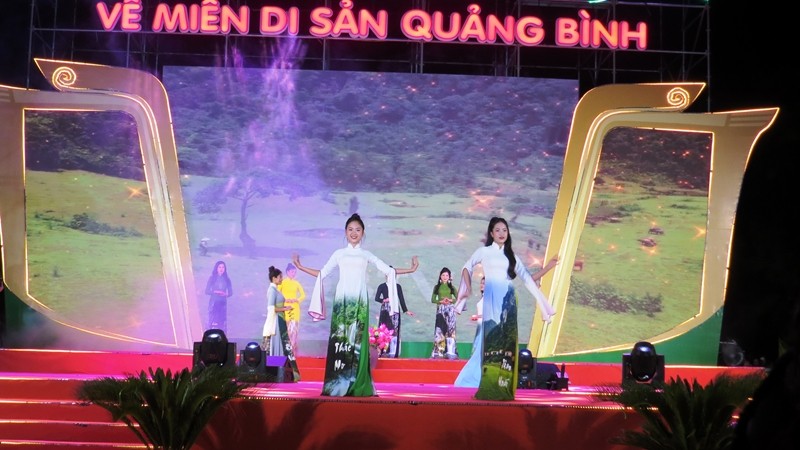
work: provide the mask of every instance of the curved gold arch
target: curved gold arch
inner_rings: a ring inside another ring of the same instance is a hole
[[[73,62],[36,59],[37,64],[44,75],[59,92],[31,90],[0,86],[0,138],[6,144],[0,149],[3,163],[0,167],[0,185],[5,193],[0,198],[0,218],[5,281],[10,290],[31,307],[59,323],[91,334],[119,340],[152,344],[188,349],[203,335],[195,298],[187,229],[180,186],[177,153],[166,92],[158,79],[142,71]],[[157,238],[161,255],[174,339],[170,342],[153,342],[111,332],[93,330],[56,316],[51,309],[30,295],[28,283],[27,248],[26,233],[25,199],[24,118],[25,110],[120,111],[129,114],[136,122]]]
[[[708,197],[708,220],[699,309],[695,315],[669,330],[646,339],[655,343],[676,337],[703,323],[722,307],[728,274],[727,270],[737,201],[745,168],[757,138],[774,122],[778,108],[770,108],[718,113],[695,114],[682,112],[698,97],[704,85],[697,83],[684,84],[611,85],[594,89],[583,97],[576,108],[566,154],[562,179],[548,243],[548,254],[560,254],[563,263],[558,265],[554,271],[543,278],[542,287],[552,300],[558,313],[551,324],[547,325],[535,320],[528,345],[537,357],[558,356],[556,348],[563,322],[570,276],[587,213],[604,138],[609,131],[618,127],[629,127],[689,132],[712,133],[711,176]],[[591,353],[629,349],[633,342],[573,353]]]

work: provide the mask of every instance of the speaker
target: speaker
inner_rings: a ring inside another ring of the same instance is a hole
[[[546,363],[535,361],[534,370],[535,388],[539,389],[558,390],[568,390],[568,378],[565,370],[566,368],[563,362],[560,368],[555,363]]]
[[[266,376],[268,381],[280,383],[285,382],[294,382],[294,374],[287,356],[267,356],[266,367]]]

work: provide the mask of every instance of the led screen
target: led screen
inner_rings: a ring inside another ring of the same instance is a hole
[[[366,222],[365,247],[394,267],[409,267],[413,255],[422,263],[417,272],[399,278],[411,316],[403,316],[404,356],[427,357],[433,339],[435,308],[430,297],[441,268],[450,268],[457,282],[463,264],[484,239],[489,217],[502,215],[510,224],[515,252],[533,272],[542,267],[557,197],[567,195],[560,191],[566,143],[577,98],[577,83],[569,80],[393,73],[192,67],[165,67],[163,81],[169,95],[180,168],[180,182],[190,243],[194,291],[187,317],[197,316],[209,328],[206,283],[218,260],[226,263],[234,291],[227,304],[227,335],[241,344],[261,339],[269,265],[284,270],[296,253],[307,267],[320,268],[335,249],[345,246],[344,227],[348,215],[358,211]],[[167,269],[153,223],[154,208],[134,122],[123,112],[32,110],[26,113],[26,206],[29,294],[60,318],[85,330],[136,341],[174,347],[178,328],[164,283]],[[699,312],[708,206],[711,134],[619,127],[604,136],[574,261],[567,259],[569,288],[555,348],[557,354],[590,353],[668,332]],[[300,355],[323,355],[330,323],[312,321],[304,313],[300,333]],[[479,267],[466,313],[458,317],[457,338],[466,357],[475,331]],[[525,289],[519,291],[520,342],[524,346],[532,333],[535,306]],[[297,279],[310,296],[315,279],[300,272]],[[384,279],[383,275],[370,268],[370,294]],[[336,282],[336,273],[323,282],[330,303]],[[379,308],[372,304],[375,325]],[[60,347],[76,347],[62,340]]]
[[[443,266],[457,274],[485,236],[489,218],[496,215],[508,219],[516,252],[533,271],[541,267],[558,189],[571,118],[578,97],[576,80],[360,72],[166,67],[163,79],[171,102],[201,316],[205,324],[208,299],[203,290],[217,260],[226,262],[234,293],[228,300],[228,329],[234,339],[259,339],[264,318],[269,265],[284,270],[295,252],[307,267],[320,268],[335,249],[345,246],[344,223],[351,213],[359,212],[366,224],[364,247],[394,267],[410,267],[412,255],[420,259],[419,271],[399,278],[409,310],[416,314],[403,320],[403,345],[429,344],[433,341],[435,306],[431,302],[432,289]],[[300,326],[300,354],[320,353],[330,330],[327,322],[314,323],[306,315]],[[477,277],[468,310],[458,318],[458,342],[471,343],[476,328],[471,320],[478,297]],[[520,337],[524,343],[530,333],[534,300],[526,293],[520,297]],[[309,296],[315,280],[300,272],[297,277]],[[370,269],[371,294],[385,277]],[[324,284],[331,300],[336,278],[335,273]]]

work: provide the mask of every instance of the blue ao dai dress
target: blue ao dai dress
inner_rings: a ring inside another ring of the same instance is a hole
[[[288,334],[288,327],[284,313],[276,311],[275,308],[285,306],[285,298],[274,283],[270,283],[267,294],[267,317],[264,324],[262,332],[262,336],[269,337],[269,347],[265,349],[268,355],[275,356],[286,356],[293,373],[293,381],[300,381],[300,375],[295,355]]]
[[[518,382],[518,339],[517,298],[513,282],[509,277],[507,271],[509,263],[502,247],[494,243],[475,251],[464,267],[472,278],[474,267],[480,263],[483,268],[485,279],[482,314],[481,334],[476,337],[476,349],[456,379],[455,386],[479,387],[474,398],[488,400],[513,400]],[[535,299],[544,321],[549,321],[555,313],[547,298],[538,287],[520,258],[516,256],[515,273]]]
[[[279,328],[279,319],[281,314],[274,309],[278,306],[283,306],[285,299],[274,283],[270,283],[267,294],[267,317],[262,332],[263,337],[270,337],[269,346],[267,349],[268,355],[275,356],[283,356],[283,344],[281,341],[281,334]]]

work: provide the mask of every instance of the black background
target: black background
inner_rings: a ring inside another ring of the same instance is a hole
[[[793,340],[798,326],[796,313],[800,307],[800,270],[798,266],[800,239],[798,208],[800,185],[798,102],[798,55],[795,49],[798,7],[795,2],[761,2],[741,0],[710,0],[711,40],[711,76],[708,93],[712,112],[777,106],[781,110],[775,123],[758,141],[745,174],[737,211],[728,287],[724,310],[721,341],[736,340],[744,350],[747,363],[769,365],[778,356],[778,339]],[[28,0],[3,1],[3,12],[0,16],[0,84],[26,86],[27,43],[30,5]]]
[[[768,365],[778,354],[778,339],[795,340],[797,333],[797,313],[800,306],[800,272],[797,261],[800,239],[798,231],[798,195],[800,191],[798,121],[798,76],[796,54],[791,48],[797,26],[791,22],[798,9],[796,3],[787,3],[788,7],[779,7],[775,4],[738,0],[711,1],[711,47],[712,81],[711,102],[713,111],[778,106],[780,111],[775,123],[757,143],[744,177],[736,218],[730,274],[723,319],[722,340],[734,339],[744,348],[747,360],[765,357]]]

